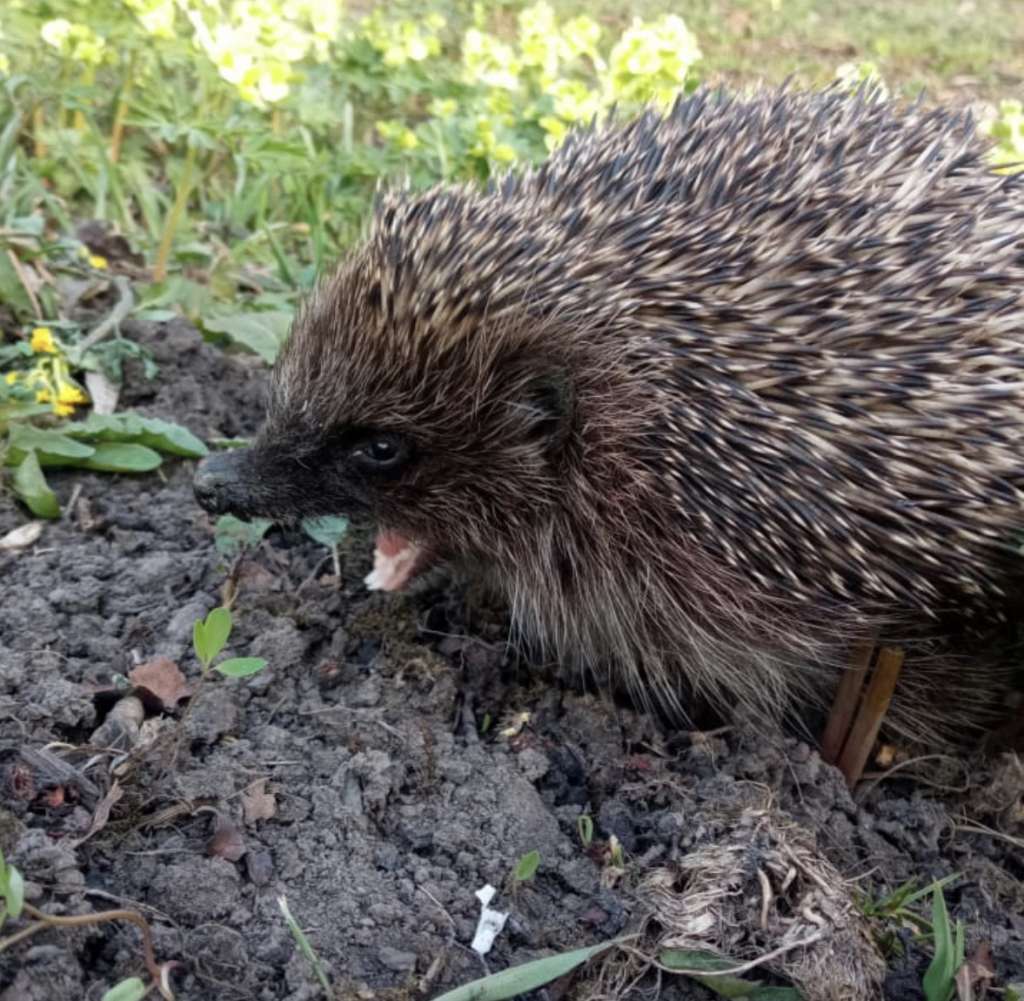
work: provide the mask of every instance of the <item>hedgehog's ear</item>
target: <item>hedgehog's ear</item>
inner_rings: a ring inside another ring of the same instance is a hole
[[[530,439],[543,442],[550,449],[557,449],[565,442],[572,425],[575,399],[572,381],[564,369],[551,369],[531,376],[526,383],[520,402],[523,408],[529,415],[530,425],[526,433]]]

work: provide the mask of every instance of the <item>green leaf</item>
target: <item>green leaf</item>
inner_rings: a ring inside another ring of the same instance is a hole
[[[802,1001],[802,996],[796,988],[768,986],[759,981],[745,979],[731,974],[715,975],[715,971],[727,970],[740,966],[740,962],[708,952],[697,950],[665,949],[659,954],[659,962],[668,968],[684,974],[721,997],[738,1001]],[[707,971],[706,975],[690,971]]]
[[[471,982],[446,993],[435,999],[435,1001],[504,1001],[536,989],[564,975],[600,953],[615,945],[617,941],[609,941],[594,946],[552,956],[526,963]]]
[[[92,456],[95,451],[92,447],[77,441],[60,431],[39,428],[26,424],[20,424],[11,428],[8,439],[8,448],[5,463],[14,466],[19,465],[29,452],[35,452],[40,466],[60,466],[69,465]]]
[[[184,427],[170,422],[129,413],[107,415],[93,414],[84,420],[69,425],[64,429],[69,436],[97,441],[122,442],[143,445],[165,453],[188,458],[200,458],[209,453],[205,444]]]
[[[285,896],[281,895],[278,899],[278,905],[289,929],[303,954],[311,965],[323,989],[325,998],[333,997],[334,993],[317,955],[307,937],[291,913]]]
[[[47,404],[41,404],[12,399],[0,401],[0,431],[2,431],[10,424],[17,421],[51,412],[51,407]]]
[[[955,989],[954,979],[956,970],[954,938],[943,893],[940,887],[934,887],[932,904],[934,956],[922,980],[922,985],[927,1001],[949,1001]]]
[[[5,870],[6,884],[4,891],[8,914],[11,918],[16,919],[21,915],[24,904],[24,883],[22,875],[18,869],[8,865]]]
[[[12,479],[13,492],[29,509],[37,517],[55,519],[60,516],[60,508],[55,495],[49,487],[46,481],[35,452],[28,452],[15,470]]]
[[[147,994],[147,987],[141,979],[134,977],[122,981],[109,990],[102,996],[101,1001],[139,1001]]]
[[[217,519],[214,529],[214,540],[216,549],[223,555],[230,558],[240,551],[256,546],[274,523],[268,519],[253,519],[247,522],[232,515],[224,515]]]
[[[27,320],[33,316],[32,303],[7,253],[0,253],[0,302],[3,302],[8,311],[13,314],[17,320]],[[4,135],[19,116],[14,116],[5,130]]]
[[[139,473],[148,472],[160,466],[162,461],[160,454],[142,445],[111,442],[102,442],[95,447],[94,453],[90,458],[69,464],[82,468],[98,471],[122,473]]]
[[[302,527],[306,534],[315,541],[329,548],[336,546],[346,534],[349,524],[348,519],[342,516],[324,516],[315,518],[307,518],[302,521]]]
[[[287,311],[265,311],[214,317],[203,317],[202,324],[204,329],[212,333],[224,334],[233,341],[258,354],[268,365],[273,364],[292,324],[293,314]]]
[[[204,666],[208,667],[215,657],[221,652],[231,633],[232,623],[230,611],[226,607],[221,606],[211,610],[204,621],[196,621],[194,628],[194,645],[197,656]]]
[[[514,877],[517,882],[524,882],[532,879],[536,873],[540,863],[541,857],[538,850],[533,850],[523,855],[518,861],[514,873]]]
[[[592,843],[594,831],[594,825],[592,817],[582,813],[577,820],[577,825],[579,836],[584,847],[588,847]]]
[[[215,669],[226,676],[238,678],[245,677],[255,674],[264,669],[267,663],[265,659],[250,657],[239,657],[226,660],[216,665]]]
[[[1006,984],[1004,995],[1004,1001],[1024,1001],[1024,981]]]

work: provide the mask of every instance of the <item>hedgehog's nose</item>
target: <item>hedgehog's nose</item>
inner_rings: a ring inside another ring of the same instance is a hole
[[[235,452],[212,454],[201,461],[195,473],[193,483],[194,493],[198,504],[211,514],[223,514],[238,506],[240,481],[239,474],[240,461],[242,456]]]

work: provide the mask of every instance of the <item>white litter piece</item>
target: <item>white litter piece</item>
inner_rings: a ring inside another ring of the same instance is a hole
[[[497,936],[503,930],[509,914],[491,909],[489,905],[497,891],[492,885],[488,884],[475,893],[481,904],[481,912],[474,938],[470,947],[481,956],[485,956],[490,950]]]
[[[121,386],[108,379],[103,373],[96,371],[90,371],[85,374],[86,387],[89,393],[95,413],[105,415],[113,414],[117,407]]]
[[[22,525],[6,533],[0,540],[0,550],[15,550],[25,548],[35,543],[41,536],[43,529],[43,521],[33,521]]]

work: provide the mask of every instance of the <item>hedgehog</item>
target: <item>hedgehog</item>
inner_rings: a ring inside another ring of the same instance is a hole
[[[380,193],[366,237],[309,296],[274,367],[265,426],[251,448],[206,459],[195,475],[195,493],[206,510],[285,520],[338,513],[372,521],[379,533],[373,585],[396,590],[439,562],[497,588],[509,605],[514,634],[641,702],[685,719],[693,705],[802,718],[824,703],[860,643],[900,644],[908,660],[886,725],[910,738],[931,742],[987,732],[1005,699],[1009,654],[1001,651],[1024,590],[1024,179],[991,169],[988,147],[968,113],[893,101],[877,93],[781,89],[740,96],[702,89],[671,107],[577,129],[542,165],[496,177],[486,186],[452,185]]]

